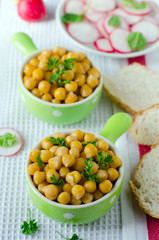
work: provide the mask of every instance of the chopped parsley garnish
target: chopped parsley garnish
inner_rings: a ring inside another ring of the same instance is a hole
[[[45,166],[45,163],[44,165],[40,157],[40,153],[38,152],[36,160],[37,160],[38,167],[39,166]]]
[[[89,145],[87,144],[91,144],[95,146],[96,146],[96,142],[100,140],[96,140],[94,141],[89,141],[82,144],[84,146]]]
[[[97,164],[100,166],[102,166],[106,171],[106,167],[108,166],[108,163],[112,163],[113,161],[113,159],[112,155],[110,155],[106,156],[106,153],[101,151],[102,152],[100,152],[97,154],[98,162]]]
[[[78,235],[77,234],[73,234],[71,238],[67,238],[62,235],[62,234],[57,231],[58,234],[63,238],[67,240],[82,240],[84,239],[79,239]]]
[[[38,230],[37,222],[35,222],[36,220],[35,219],[31,219],[31,213],[30,209],[28,209],[30,218],[29,223],[26,221],[24,221],[22,227],[21,225],[22,233],[25,234],[30,235]]]
[[[86,179],[88,180],[95,181],[100,183],[102,182],[101,178],[97,177],[96,178],[96,174],[92,174],[93,160],[93,158],[91,158],[87,161],[88,160],[85,160],[86,166],[83,166],[83,171],[81,172]]]
[[[52,143],[56,145],[63,146],[64,146],[68,148],[68,147],[64,139],[59,137],[57,139],[53,137],[50,137],[51,144]]]
[[[63,186],[65,182],[63,181],[65,180],[61,179],[58,181],[57,181],[55,176],[54,173],[52,177],[50,177],[50,178],[54,185],[59,186]]]

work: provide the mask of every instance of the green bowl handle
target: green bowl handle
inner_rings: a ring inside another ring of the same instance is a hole
[[[32,40],[27,34],[20,32],[19,33],[15,33],[11,38],[11,41],[14,46],[21,52],[23,53],[23,55],[27,57],[28,56],[32,53],[36,51],[37,51],[37,49]]]
[[[100,133],[100,135],[101,135],[109,140],[113,143],[115,143],[118,138],[125,132],[129,129],[132,123],[132,119],[128,114],[121,112],[119,113],[117,113],[111,116],[106,123],[103,129]]]

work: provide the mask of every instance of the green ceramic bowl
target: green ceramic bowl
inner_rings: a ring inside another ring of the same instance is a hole
[[[67,124],[71,124],[80,121],[92,112],[98,103],[101,95],[103,81],[101,76],[99,84],[95,90],[90,96],[83,100],[72,104],[55,104],[48,102],[46,102],[36,97],[32,94],[25,87],[22,79],[23,69],[26,63],[32,58],[37,56],[42,50],[38,50],[32,41],[29,36],[23,33],[17,33],[13,35],[11,40],[14,46],[17,48],[27,57],[22,64],[19,75],[18,79],[18,83],[21,100],[26,108],[31,114],[44,121],[55,124],[60,124],[64,125]],[[100,69],[93,60],[89,58],[91,62],[93,67]]]
[[[108,121],[105,126],[100,135],[95,134],[97,138],[102,139],[108,142],[111,148],[115,153],[122,161],[122,165],[119,170],[120,176],[110,193],[106,194],[105,196],[98,200],[91,203],[77,206],[71,205],[65,205],[52,201],[48,199],[40,193],[34,185],[30,176],[27,171],[30,160],[27,160],[25,169],[26,179],[29,191],[29,194],[35,206],[42,212],[49,217],[53,219],[61,222],[77,224],[81,224],[90,222],[95,220],[99,218],[112,208],[116,201],[119,196],[121,189],[124,176],[124,163],[121,155],[119,150],[115,146],[112,142],[115,142],[119,136],[127,130],[131,125],[132,121],[130,116],[124,113],[119,113],[112,116]],[[64,131],[62,132],[70,133],[74,130]],[[41,141],[34,147],[38,147]],[[87,130],[83,132],[88,132]]]

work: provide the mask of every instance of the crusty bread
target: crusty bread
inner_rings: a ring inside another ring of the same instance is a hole
[[[159,143],[159,104],[156,104],[142,111],[140,111],[135,115],[133,119],[133,123],[130,129],[129,130],[130,133],[134,139],[136,141],[140,144],[147,145],[154,145],[158,143]]]
[[[133,179],[132,181],[129,181],[129,185],[136,198],[138,202],[140,207],[149,215],[155,218],[159,219],[159,144],[158,144],[153,147],[152,147],[151,151],[143,156],[139,163],[134,172]]]
[[[133,64],[122,67],[114,77],[110,77],[104,76],[104,88],[112,100],[121,107],[125,109],[127,111],[133,114],[137,113],[139,111],[159,103],[159,73],[155,72],[154,72],[148,68],[142,65],[137,63],[133,63]]]

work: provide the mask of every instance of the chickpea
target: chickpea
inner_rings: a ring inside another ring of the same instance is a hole
[[[28,62],[35,67],[38,67],[39,61],[37,58],[33,58]]]
[[[84,178],[83,174],[81,174],[81,179],[79,183],[79,184],[83,186],[86,181],[85,176]]]
[[[52,85],[50,89],[50,93],[53,97],[54,95],[54,93],[57,87],[53,85],[53,87]],[[58,101],[60,101],[59,99]]]
[[[54,92],[54,97],[59,100],[65,100],[66,96],[66,92],[65,88],[61,87],[57,88]]]
[[[77,95],[72,92],[70,92],[66,95],[65,102],[66,104],[70,104],[76,102],[78,99]]]
[[[110,192],[112,188],[113,185],[112,184],[109,180],[104,180],[103,182],[99,184],[99,188],[102,193],[106,193],[105,194]]]
[[[72,148],[69,150],[69,154],[75,157],[76,158],[78,158],[80,155],[79,149],[77,148]]]
[[[65,89],[69,92],[75,92],[77,90],[78,86],[78,84],[74,81],[70,81],[70,83],[66,83],[65,85]]]
[[[81,64],[83,67],[85,74],[90,68],[89,64],[84,61],[82,61]]]
[[[76,53],[70,52],[68,52],[67,55],[67,59],[73,58],[77,58],[77,57]]]
[[[95,189],[97,190],[93,193],[94,197],[94,200],[97,200],[104,196],[104,195],[99,189]]]
[[[38,149],[32,149],[29,155],[29,157],[32,162],[36,162],[37,160],[38,152],[40,155],[40,150]]]
[[[99,140],[98,142],[97,140],[96,147],[99,149],[97,150],[107,151],[109,147],[109,144],[103,140]]]
[[[51,102],[55,104],[61,104],[61,101],[58,99],[52,99]]]
[[[99,168],[98,164],[97,163],[93,161],[92,172],[92,174],[98,173],[97,172]]]
[[[85,191],[89,193],[93,193],[96,189],[96,182],[89,180],[85,182],[84,185]]]
[[[54,155],[55,155],[57,150],[59,147],[60,146],[54,146],[50,148],[50,152]]]
[[[108,155],[110,155],[115,156],[115,153],[113,151],[109,150],[106,152],[108,157]]]
[[[81,96],[79,96],[78,99],[78,101],[81,101],[85,99]]]
[[[86,133],[84,137],[84,141],[86,142],[91,141],[95,141],[96,139],[95,135],[91,133]]]
[[[49,71],[49,67],[47,67],[48,65],[48,60],[46,58],[42,58],[44,59],[40,60],[38,67],[39,69],[40,70],[44,72],[45,72]],[[43,72],[43,74],[44,74],[44,73]]]
[[[114,181],[118,179],[119,177],[119,172],[114,168],[109,168],[107,171],[108,175],[108,179],[111,181]]]
[[[28,167],[28,172],[30,175],[34,175],[35,172],[40,170],[40,165],[39,167],[36,161],[35,163],[29,164]]]
[[[58,190],[57,186],[53,185],[54,184],[50,184],[46,186],[45,186],[43,191],[44,191],[45,196],[49,199],[51,200],[55,200],[56,199],[58,194]]]
[[[86,145],[84,149],[84,153],[86,154],[86,158],[96,157],[94,156],[96,156],[98,152],[97,148],[92,144],[90,143]]]
[[[84,196],[85,192],[85,190],[83,186],[79,185],[74,185],[72,188],[72,194],[77,200],[82,198]]]
[[[35,88],[31,90],[31,93],[35,96],[39,98],[44,94],[37,88]]]
[[[80,153],[80,157],[85,159],[86,157],[86,155],[84,151]]]
[[[63,186],[63,191],[66,192],[70,193],[71,194],[72,187],[71,184],[67,183],[66,182]]]
[[[88,75],[92,75],[97,78],[101,77],[100,76],[100,72],[96,69],[94,68],[90,68],[88,72]]]
[[[46,164],[44,168],[44,169],[45,175],[49,169],[50,170],[49,164]]]
[[[81,199],[76,199],[72,194],[70,204],[73,205],[81,205],[82,201]]]
[[[56,54],[60,56],[64,55],[66,53],[66,49],[62,47],[58,47],[58,46],[53,49],[54,54]]]
[[[87,97],[91,95],[93,91],[91,87],[89,85],[85,84],[81,87],[80,92],[82,97]]]
[[[52,72],[52,74],[56,74],[56,71],[58,71],[58,68],[57,67],[53,67]]]
[[[61,61],[63,62],[65,62],[63,61],[67,59],[67,55],[65,54],[61,57]]]
[[[42,194],[44,194],[44,187],[48,185],[49,184],[45,181],[43,182],[38,185],[38,191]]]
[[[46,60],[47,60],[47,58],[41,54],[40,53],[37,57],[37,58],[39,61]]]
[[[67,70],[67,73],[63,74],[62,76],[62,80],[67,80],[72,81],[74,78],[74,71],[72,70]]]
[[[82,147],[82,143],[80,141],[74,140],[76,141],[71,142],[70,147],[72,148],[76,148],[80,150],[78,151],[81,151],[83,146]]]
[[[77,54],[76,55],[78,59],[78,61],[80,61],[84,60],[86,56],[85,55],[85,54],[79,51],[75,53]]]
[[[55,132],[52,136],[57,139],[57,138],[61,138],[65,139],[66,135],[65,133],[59,132]]]
[[[83,171],[83,167],[87,166],[86,165],[85,160],[84,158],[77,158],[74,165],[73,164],[73,168],[77,171],[81,171],[79,172]]]
[[[52,52],[51,50],[46,49],[41,51],[41,55],[46,57],[49,58],[51,56]]]
[[[58,194],[60,194],[62,191],[62,186],[57,186],[58,190]]]
[[[91,75],[90,74],[87,78],[87,80],[86,80],[88,85],[92,88],[94,88],[99,85],[99,81],[95,76]]]
[[[59,194],[57,200],[59,203],[64,204],[68,204],[70,202],[71,198],[70,193],[66,192],[63,192]]]
[[[85,80],[86,78],[84,74],[76,74],[75,79],[75,81],[78,85],[80,87],[85,84]]]
[[[42,172],[37,170],[37,172],[36,170],[33,176],[33,180],[36,186],[37,186],[45,180],[45,172]]]
[[[41,150],[40,155],[41,160],[46,163],[48,162],[49,158],[53,157],[53,154],[48,150]]]
[[[76,137],[74,136],[69,135],[69,137],[68,135],[65,139],[65,143],[66,141],[67,146],[70,146],[71,143],[76,140]]]
[[[103,170],[104,169],[99,169],[96,174],[96,178],[97,177],[101,178],[102,181],[106,180],[108,178],[108,174],[107,171]]]
[[[52,98],[51,94],[47,93],[45,94],[40,98],[44,101],[51,102]]]
[[[62,156],[68,154],[68,148],[66,147],[61,146],[63,147],[59,147],[56,152],[56,156]]]
[[[25,75],[23,78],[23,82],[24,82],[30,78],[32,77],[30,76]]]
[[[52,76],[52,73],[50,72],[45,72],[44,75],[44,79],[48,81],[49,81]]]
[[[34,66],[30,64],[26,64],[24,68],[24,71],[25,75],[30,76],[31,76],[33,71],[34,71]]]
[[[44,73],[41,69],[37,68],[33,71],[32,75],[34,79],[41,80],[44,78]]]
[[[37,84],[36,80],[33,78],[31,77],[27,79],[24,81],[24,86],[29,90],[31,90],[35,88]]]
[[[46,150],[49,150],[53,145],[51,142],[49,137],[48,137],[44,139],[43,140],[41,143],[41,147]]]
[[[70,172],[69,168],[65,167],[61,167],[59,171],[60,176],[61,178],[65,178],[68,173]]]
[[[77,171],[71,171],[73,172],[69,172],[66,176],[66,181],[73,186],[74,185],[80,182],[81,178],[81,176],[79,172]]]
[[[71,135],[77,137],[75,138],[79,141],[83,141],[84,135],[84,133],[80,130],[74,130]]]
[[[56,156],[54,157],[49,159],[48,163],[50,168],[54,168],[55,170],[59,170],[62,166],[62,160],[60,156]]]
[[[65,167],[70,167],[74,165],[75,161],[75,157],[73,155],[65,154],[62,156],[62,162]]]
[[[75,62],[73,67],[73,71],[76,73],[81,73],[81,74],[85,73],[84,67],[83,67],[81,63],[77,62]]]
[[[53,59],[57,58],[55,59],[60,60],[60,56],[57,54],[55,54],[50,57]]]
[[[60,177],[59,174],[55,169],[52,168],[50,169],[46,172],[46,179],[48,183],[52,183],[51,177],[53,177],[53,173],[54,174],[57,181],[58,181]]]
[[[41,81],[38,86],[39,90],[43,93],[49,93],[51,86],[51,84],[47,81]]]
[[[83,197],[82,196],[82,201],[84,204],[91,203],[93,200],[93,194],[89,193],[85,193]]]
[[[113,161],[114,162],[110,163],[110,167],[115,168],[117,168],[121,166],[121,161],[119,157],[115,156],[113,156]]]

